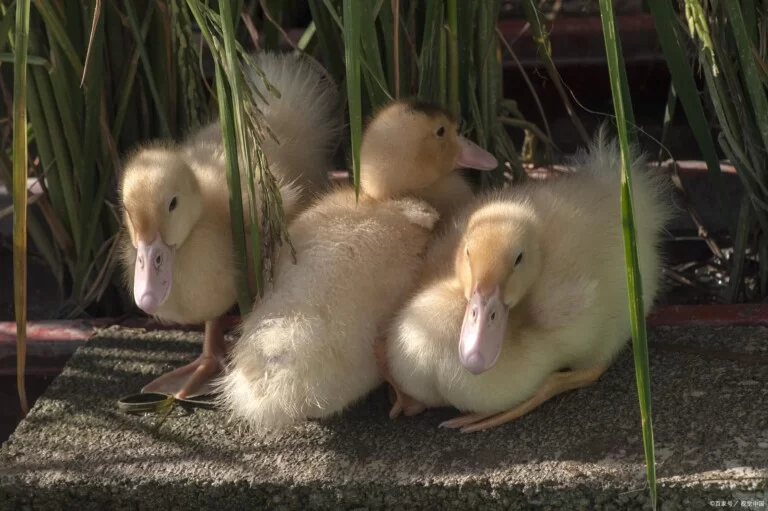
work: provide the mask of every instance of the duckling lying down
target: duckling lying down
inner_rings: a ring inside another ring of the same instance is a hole
[[[420,271],[425,247],[439,214],[418,196],[436,199],[434,186],[443,191],[464,189],[460,181],[451,182],[449,177],[457,165],[489,170],[498,166],[494,157],[456,134],[456,121],[443,110],[421,101],[395,102],[379,112],[367,127],[361,149],[361,198],[356,202],[354,192],[349,186],[332,191],[297,217],[288,229],[296,252],[297,264],[293,265],[288,254],[281,253],[276,265],[274,290],[245,318],[239,340],[235,344],[226,376],[221,381],[223,404],[236,419],[242,420],[257,432],[266,433],[300,420],[325,417],[340,411],[368,393],[382,382],[374,355],[374,339],[384,331],[397,307],[405,300]],[[446,201],[437,201],[441,207],[449,208]]]
[[[225,342],[219,320],[236,302],[236,276],[230,222],[229,200],[223,144],[218,123],[213,123],[192,136],[184,144],[154,143],[140,148],[126,162],[120,188],[120,195],[127,234],[122,240],[122,260],[126,282],[140,308],[163,322],[186,324],[205,323],[205,338],[202,355],[196,360],[153,381],[141,390],[169,393],[183,398],[211,392],[210,379],[219,371],[225,355]],[[269,104],[259,104],[267,124],[278,138],[279,144],[268,138],[262,146],[271,171],[278,181],[285,214],[288,221],[305,207],[313,195],[327,187],[327,174],[332,168],[332,156],[341,131],[341,119],[336,110],[338,97],[335,89],[310,62],[290,55],[262,53],[254,59],[269,80],[282,94],[279,99],[264,92]],[[244,193],[246,233],[250,232],[249,198]],[[264,90],[261,80],[251,72],[256,88]]]
[[[620,213],[620,156],[615,142],[607,142],[601,129],[589,153],[577,156],[575,173],[543,182],[535,182],[484,195],[471,204],[431,243],[418,289],[396,316],[386,341],[377,345],[380,367],[394,388],[396,399],[390,415],[413,415],[428,407],[452,406],[469,413],[442,425],[474,432],[518,418],[561,392],[595,383],[630,337],[629,309]],[[659,291],[662,260],[659,251],[662,231],[672,212],[666,179],[643,170],[641,158],[631,163],[638,250],[645,310],[649,312]]]

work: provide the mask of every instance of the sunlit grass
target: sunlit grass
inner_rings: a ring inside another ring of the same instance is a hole
[[[621,156],[621,219],[623,230],[627,281],[628,286],[632,340],[646,463],[647,477],[653,510],[657,508],[657,486],[651,408],[651,394],[646,325],[641,277],[638,260],[632,189],[630,144],[637,147],[634,117],[624,63],[611,0],[600,0],[601,17],[612,93],[618,131]]]

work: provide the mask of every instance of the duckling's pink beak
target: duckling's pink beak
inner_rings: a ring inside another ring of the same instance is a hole
[[[504,339],[509,311],[508,307],[504,304],[499,287],[497,286],[489,293],[475,289],[467,306],[463,323],[459,345],[459,354],[461,363],[471,374],[478,375],[490,369],[496,362],[501,352]]]
[[[148,314],[153,314],[167,299],[171,290],[172,278],[172,269],[174,254],[172,248],[165,244],[158,233],[151,242],[147,243],[141,238],[138,242],[134,278],[134,299],[138,307]]]
[[[462,136],[458,136],[458,140],[460,149],[455,164],[455,168],[471,168],[479,170],[492,170],[498,168],[498,161],[493,155],[468,139]]]

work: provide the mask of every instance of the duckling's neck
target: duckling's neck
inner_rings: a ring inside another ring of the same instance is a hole
[[[387,168],[378,161],[376,165],[372,164],[361,163],[361,192],[374,200],[382,200],[409,195],[423,199],[436,209],[443,216],[450,214],[469,202],[475,196],[468,183],[457,172],[451,172],[435,180],[429,177],[420,168],[404,168],[401,164],[394,168]]]
[[[470,186],[460,174],[454,172],[443,177],[435,183],[415,193],[416,196],[424,200],[437,210],[441,217],[447,217],[455,213],[474,198],[474,193]]]

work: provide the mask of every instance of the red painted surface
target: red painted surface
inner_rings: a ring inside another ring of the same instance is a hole
[[[661,326],[703,325],[742,326],[746,325],[751,326],[768,325],[768,304],[718,304],[716,305],[670,305],[656,308],[648,317],[648,326],[652,327]]]

